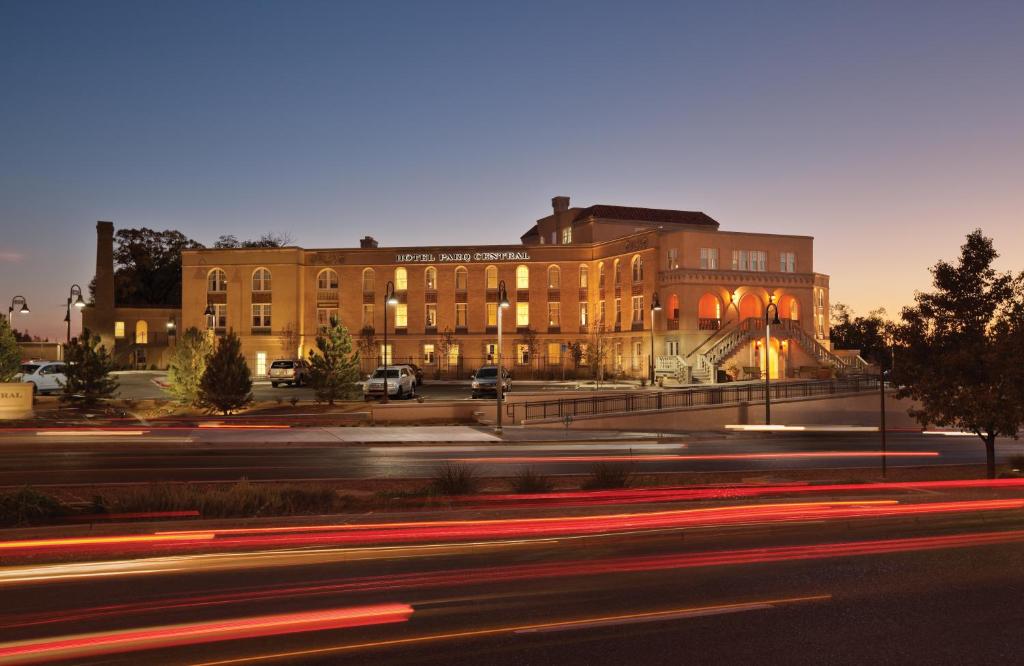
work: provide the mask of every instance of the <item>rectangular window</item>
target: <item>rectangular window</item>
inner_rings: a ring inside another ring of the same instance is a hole
[[[700,248],[700,268],[706,270],[718,270],[718,248]],[[734,251],[734,262],[736,261]]]
[[[557,342],[549,342],[547,345],[547,361],[549,365],[561,365],[561,345]]]
[[[394,287],[396,291],[407,291],[407,270],[401,267],[395,270],[394,281]]]
[[[433,365],[435,362],[435,345],[428,343],[423,345],[423,361],[424,365]]]
[[[468,318],[467,314],[468,304],[464,303],[455,303],[455,322],[456,328],[467,328],[467,324]]]
[[[566,227],[561,230],[561,240],[562,244],[572,244],[572,229],[571,225]]]
[[[136,323],[135,338],[135,344],[148,344],[148,325],[146,321],[141,320]]]
[[[463,266],[455,269],[455,291],[466,291],[468,287],[468,272]]]
[[[259,350],[256,354],[255,370],[256,369],[255,375],[264,376],[267,374],[267,353]]]
[[[456,343],[450,346],[448,352],[448,362],[449,366],[456,365],[456,367],[459,363],[460,355],[460,345]]]
[[[632,369],[636,370],[640,368],[643,355],[643,343],[639,341],[633,342],[633,352],[631,361]]]
[[[667,261],[666,266],[668,270],[676,269],[679,267],[678,262],[678,248],[670,248],[667,252]]]
[[[560,327],[560,303],[556,302],[548,303],[548,324],[549,328],[555,328]]]
[[[621,370],[623,366],[623,343],[620,341],[616,341],[614,344],[614,363],[616,369]]]
[[[316,312],[317,324],[318,329],[322,330],[330,327],[332,318],[334,319],[338,319],[338,308],[318,308]]]
[[[366,269],[362,274],[362,289],[364,293],[373,293],[375,290],[375,275],[373,269]]]
[[[521,266],[516,268],[516,285],[518,290],[525,290],[529,289],[529,272],[527,266]]]
[[[598,317],[597,321],[600,326],[604,326],[606,323],[606,301],[602,300],[598,302]]]
[[[486,327],[497,327],[497,319],[498,303],[486,303]]]
[[[489,267],[486,271],[486,289],[490,290],[494,290],[498,289],[498,273],[496,267]]]
[[[425,305],[425,328],[437,328],[437,303],[429,303]]]
[[[125,323],[122,321],[117,321],[114,325],[114,338],[124,338],[125,334]]]
[[[580,304],[579,308],[580,316],[580,327],[587,327],[589,323],[588,314],[588,304],[584,302]]]
[[[208,317],[207,324],[209,328],[222,329],[226,329],[227,319],[227,308],[226,304],[213,304],[214,314]]]
[[[781,252],[779,256],[780,261],[779,264],[779,271],[792,273],[795,272],[796,260],[796,255],[792,252]]]
[[[745,271],[749,270],[748,265],[748,252],[745,250],[732,250],[732,269],[735,270]]]
[[[374,304],[363,304],[362,311],[362,328],[375,328],[374,319]]]
[[[408,320],[408,306],[404,303],[400,303],[395,306],[395,328],[407,328]]]
[[[271,304],[252,304],[252,324],[253,328],[269,328],[271,325]]]
[[[767,252],[756,250],[749,252],[749,263],[751,271],[763,272],[767,270]]]
[[[391,344],[385,345],[380,343],[379,352],[380,356],[379,357],[381,365],[390,364],[394,364],[393,351],[393,347]]]
[[[486,343],[484,346],[484,357],[488,363],[495,363],[497,360],[497,343]]]
[[[516,360],[519,365],[528,365],[530,362],[529,346],[525,344],[516,344]]]
[[[637,323],[642,323],[643,319],[643,302],[644,298],[642,295],[632,296],[632,322]]]
[[[529,302],[516,302],[516,323],[517,327],[529,327]]]
[[[614,301],[614,323],[616,327],[621,326],[621,298],[615,298]]]

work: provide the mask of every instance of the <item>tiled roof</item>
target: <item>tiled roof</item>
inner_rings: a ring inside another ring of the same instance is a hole
[[[583,220],[589,218],[609,219],[658,223],[685,224],[718,227],[718,222],[704,213],[695,211],[685,211],[606,205],[593,205],[578,210],[574,221]]]

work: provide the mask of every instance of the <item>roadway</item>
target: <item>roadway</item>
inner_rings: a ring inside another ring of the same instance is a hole
[[[322,428],[272,430],[158,429],[77,435],[74,431],[9,431],[0,433],[0,486],[176,481],[297,480],[397,478],[428,478],[445,462],[472,465],[481,476],[510,476],[527,467],[546,475],[587,474],[596,463],[605,462],[628,465],[636,473],[676,472],[750,471],[764,474],[789,469],[872,467],[880,465],[878,433],[716,434],[681,436],[665,441],[625,434],[614,439],[558,441],[567,434],[557,431],[528,431],[532,437],[552,437],[549,441],[501,442],[482,428],[450,428],[451,436],[437,435],[447,429],[399,428]],[[976,437],[951,437],[910,433],[889,433],[888,466],[983,464],[985,448]],[[1023,443],[1006,440],[996,444],[1000,463],[1024,452]],[[427,432],[454,441],[425,441],[409,444],[409,438]],[[347,441],[361,432],[372,433],[374,442]]]
[[[59,539],[41,544],[7,541],[0,582],[5,601],[0,622],[0,663],[20,663],[29,656],[50,663],[185,664],[285,663],[304,664],[551,664],[888,663],[985,664],[1018,662],[1024,588],[1024,487],[844,491],[823,495],[720,502],[676,502],[600,507],[585,511],[545,510],[359,518],[354,523],[384,520],[383,528],[366,525],[242,526],[243,536],[194,523],[194,534],[163,534],[162,538],[192,538],[191,550],[161,550],[146,543],[129,552],[113,534],[100,546]],[[397,536],[340,542],[363,529]],[[135,528],[135,532],[158,535],[171,527]],[[518,518],[490,532],[495,519]],[[539,517],[545,533],[529,533]],[[322,542],[299,540],[320,533]]]

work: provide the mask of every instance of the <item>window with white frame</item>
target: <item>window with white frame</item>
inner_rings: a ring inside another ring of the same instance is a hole
[[[252,304],[252,328],[271,328],[271,304]]]
[[[490,290],[494,290],[498,289],[498,270],[496,266],[488,266],[485,270],[486,289]]]
[[[556,328],[560,327],[560,302],[550,302],[548,305],[548,324],[549,328]]]
[[[427,267],[425,270],[425,287],[426,291],[435,291],[437,288],[437,270],[433,267]]]
[[[548,289],[560,289],[560,270],[558,266],[550,266],[547,273],[548,277]]]
[[[642,282],[644,279],[644,265],[643,258],[638,255],[633,257],[631,264],[632,283]]]
[[[214,268],[208,274],[208,292],[213,293],[226,292],[226,274],[222,269]]]
[[[395,328],[407,328],[408,322],[408,306],[404,303],[395,304]]]
[[[529,327],[529,302],[516,302],[516,323],[517,327]]]
[[[701,247],[700,250],[700,268],[706,270],[718,270],[718,248]]]
[[[767,251],[753,250],[750,253],[750,270],[752,271],[763,272],[767,270]]]
[[[588,315],[588,305],[585,301],[579,304],[579,312],[580,326],[584,327],[588,326],[589,322]]]
[[[431,343],[425,343],[423,346],[423,361],[424,365],[432,365],[436,362],[435,353],[435,345]]]
[[[408,285],[408,275],[407,270],[403,267],[396,267],[394,274],[394,287],[396,291],[407,291]]]
[[[561,244],[572,244],[572,226],[565,226],[561,231]]]
[[[455,269],[455,290],[460,292],[468,290],[468,270],[464,267],[460,266]]]
[[[375,271],[371,268],[367,268],[363,270],[362,277],[362,289],[363,293],[373,293],[375,290]]]
[[[332,269],[324,269],[319,272],[317,278],[317,288],[321,290],[332,290],[338,288],[339,281],[337,272]]]
[[[524,265],[521,265],[516,267],[516,289],[523,290],[529,289],[529,271],[528,267]]]
[[[363,304],[362,309],[362,328],[375,328],[374,317],[375,312],[374,309],[374,304]]]
[[[636,370],[640,368],[643,355],[643,341],[634,341],[633,346],[631,362],[632,369]]]
[[[497,328],[497,323],[498,304],[491,302],[486,304],[486,326],[492,328]]]
[[[257,351],[255,358],[255,374],[258,376],[266,376],[267,372],[267,353],[264,351]]]
[[[252,292],[267,292],[271,291],[271,273],[269,269],[263,268],[258,268],[253,272],[252,279]]]
[[[220,329],[225,329],[227,322],[227,304],[212,304],[213,314],[207,317],[207,324],[209,328]]]
[[[606,323],[606,301],[601,299],[598,303],[597,321],[600,326],[604,326]]]
[[[468,303],[455,303],[455,322],[456,328],[467,328],[468,324]]]
[[[322,331],[332,326],[332,320],[337,321],[338,319],[338,308],[317,308],[316,315],[318,329]]]
[[[425,305],[425,328],[437,328],[437,303],[429,303]]]
[[[632,323],[642,323],[643,319],[643,307],[644,297],[641,295],[632,296]]]
[[[796,254],[793,252],[781,252],[779,256],[779,271],[791,273],[795,272],[796,268]]]
[[[677,269],[679,267],[678,260],[678,248],[668,248],[667,253],[666,268],[669,270]]]

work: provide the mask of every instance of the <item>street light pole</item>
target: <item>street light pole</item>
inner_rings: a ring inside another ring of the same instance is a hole
[[[649,382],[653,388],[655,381],[655,313],[662,309],[659,301],[657,292],[652,293],[651,312],[651,350],[649,364]]]
[[[770,295],[768,304],[765,309],[764,317],[766,328],[764,351],[765,371],[765,425],[771,425],[770,402],[770,327],[772,324],[781,325],[778,315],[778,307],[774,302],[774,297]],[[774,317],[770,319],[770,314],[774,307]]]
[[[394,282],[388,281],[385,286],[384,321],[384,342],[383,349],[384,371],[384,388],[383,403],[387,404],[389,400],[388,391],[388,346],[387,342],[388,328],[388,307],[397,303],[398,301],[395,295]]]
[[[73,304],[76,309],[83,309],[86,305],[82,297],[82,292],[81,287],[77,284],[73,284],[70,289],[69,296],[67,300],[67,306],[65,320],[67,327],[67,342],[70,343],[71,339],[71,308]]]
[[[502,279],[498,285],[497,331],[498,336],[497,341],[497,361],[496,422],[495,433],[501,436],[502,432],[504,374],[502,356],[502,344],[503,310],[510,307],[505,283]]]
[[[883,479],[885,479],[887,474],[887,444],[886,421],[885,386],[885,378],[886,372],[880,369],[879,377],[880,395],[880,422],[881,444],[881,466]]]
[[[8,319],[10,327],[13,329],[12,320],[16,305],[20,305],[19,314],[26,314],[30,313],[26,299],[22,296],[18,295],[13,297],[8,310]]]

